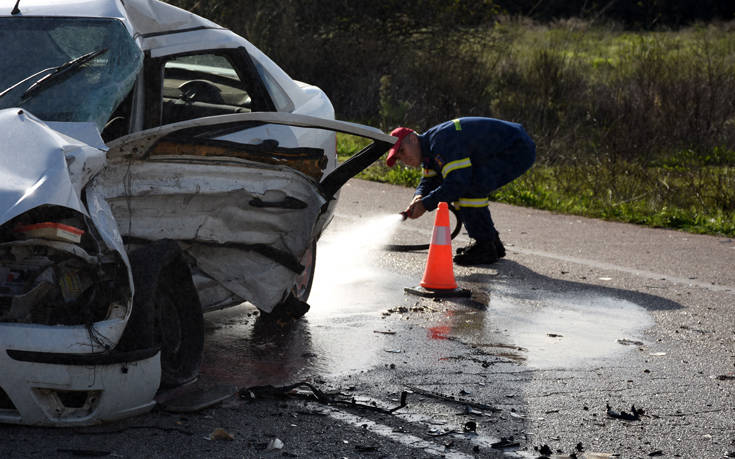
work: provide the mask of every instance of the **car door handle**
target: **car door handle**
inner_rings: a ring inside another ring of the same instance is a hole
[[[296,198],[288,196],[281,201],[269,202],[264,201],[257,197],[250,200],[249,203],[251,206],[261,208],[272,208],[295,209],[303,209],[309,207],[306,203]]]

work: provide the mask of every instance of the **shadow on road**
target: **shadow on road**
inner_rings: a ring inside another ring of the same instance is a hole
[[[583,278],[579,281],[555,278],[540,274],[512,260],[503,259],[491,266],[497,271],[476,272],[465,276],[457,276],[457,280],[488,285],[493,289],[505,287],[502,293],[507,296],[519,299],[530,300],[535,300],[548,293],[597,295],[630,301],[648,310],[668,310],[681,309],[682,305],[674,301],[655,295],[631,290],[592,284],[596,279],[592,278]],[[651,286],[651,288],[665,288],[660,286]],[[562,276],[568,273],[561,271]]]

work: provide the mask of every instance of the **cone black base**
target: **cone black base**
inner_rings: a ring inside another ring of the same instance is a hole
[[[422,297],[437,298],[460,297],[471,297],[471,291],[468,289],[459,288],[449,289],[428,289],[420,286],[404,288],[404,292]]]

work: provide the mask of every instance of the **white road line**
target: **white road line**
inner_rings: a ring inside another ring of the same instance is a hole
[[[331,408],[327,415],[338,421],[367,429],[370,433],[376,434],[403,445],[415,449],[421,449],[425,453],[439,457],[444,457],[452,459],[469,459],[474,457],[474,456],[455,451],[447,450],[443,445],[430,442],[409,434],[394,431],[392,427],[377,423],[369,419]]]

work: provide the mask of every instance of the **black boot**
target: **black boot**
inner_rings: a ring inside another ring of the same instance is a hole
[[[494,239],[494,243],[495,245],[498,258],[502,258],[506,256],[506,251],[499,237],[499,233],[496,233]]]
[[[495,241],[491,240],[487,241],[476,241],[462,249],[458,249],[457,252],[453,259],[456,264],[463,266],[471,266],[489,264],[496,262],[499,258],[496,247]]]

